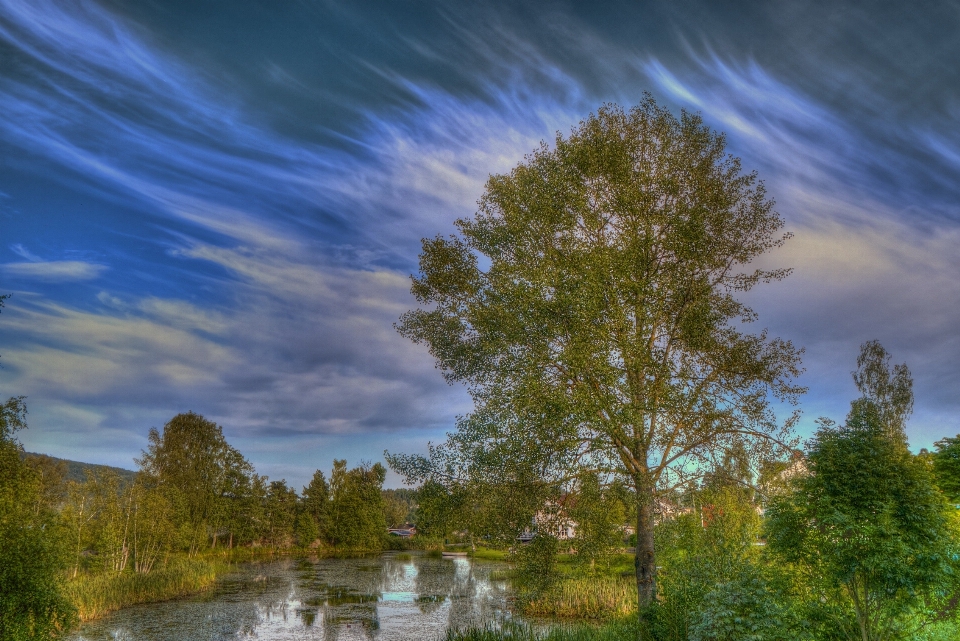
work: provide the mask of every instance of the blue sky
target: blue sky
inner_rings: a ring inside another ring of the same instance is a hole
[[[228,2],[0,0],[0,291],[14,293],[0,317],[0,395],[27,394],[31,428],[21,436],[26,448],[67,458],[131,467],[151,428],[188,409],[214,419],[261,472],[300,484],[335,458],[380,460],[383,450],[421,451],[471,408],[465,392],[445,384],[426,351],[399,338],[391,324],[415,302],[407,291],[422,237],[450,233],[454,219],[472,214],[488,174],[507,171],[543,140],[566,131],[605,101],[634,105],[646,90],[671,108],[698,111],[765,182],[795,238],[768,261],[796,269],[791,278],[749,294],[763,327],[806,348],[803,431],[821,414],[841,419],[855,393],[850,376],[860,342],[877,338],[915,373],[916,411],[907,431],[915,449],[960,431],[960,205],[960,47],[959,3],[724,3],[695,2],[565,3]]]

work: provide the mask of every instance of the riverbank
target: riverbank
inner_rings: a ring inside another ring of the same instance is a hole
[[[146,574],[127,572],[119,574],[83,574],[66,582],[65,591],[67,596],[77,609],[80,622],[90,621],[122,608],[138,604],[172,599],[202,592],[212,588],[219,577],[230,571],[232,564],[220,557],[201,557],[197,558],[173,558],[165,565]]]

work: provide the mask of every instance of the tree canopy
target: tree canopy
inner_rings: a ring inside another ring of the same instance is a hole
[[[935,485],[928,466],[908,451],[903,435],[904,408],[912,406],[912,379],[905,365],[896,366],[891,377],[888,355],[876,341],[863,344],[854,379],[865,395],[854,402],[843,426],[823,418],[807,455],[808,473],[794,478],[792,491],[775,498],[767,512],[767,537],[771,550],[782,559],[797,565],[813,592],[809,619],[820,626],[815,638],[839,638],[861,641],[914,638],[920,627],[954,609],[957,539],[948,520],[944,498]],[[900,393],[882,393],[892,379]],[[862,385],[866,371],[876,383]]]
[[[690,479],[701,466],[734,447],[782,441],[783,431],[770,407],[771,398],[793,402],[803,390],[791,381],[799,373],[800,351],[787,341],[744,331],[757,315],[735,296],[757,285],[785,278],[789,269],[754,269],[750,263],[790,237],[756,173],[743,173],[740,160],[727,154],[724,136],[709,129],[698,115],[682,112],[679,119],[649,97],[629,111],[607,104],[579,124],[566,138],[558,134],[552,148],[544,143],[508,174],[491,176],[474,217],[457,220],[457,235],[425,239],[411,290],[422,307],[402,315],[399,333],[428,347],[448,381],[466,384],[476,409],[458,423],[456,434],[429,459],[393,456],[390,463],[413,479],[467,477],[472,469],[531,486],[564,483],[588,470],[625,478],[637,493],[637,595],[642,605],[651,604],[655,590],[653,515],[655,494]]]
[[[173,503],[183,513],[191,552],[195,552],[207,539],[208,529],[220,523],[230,511],[225,507],[233,499],[239,499],[244,493],[243,488],[249,484],[253,469],[240,453],[226,442],[220,426],[193,412],[177,414],[164,426],[162,434],[154,428],[149,431],[149,447],[137,461],[143,472],[164,488]]]

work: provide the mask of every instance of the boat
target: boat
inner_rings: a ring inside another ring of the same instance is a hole
[[[446,558],[461,557],[467,557],[469,552],[463,551],[442,551],[441,553],[442,557]]]

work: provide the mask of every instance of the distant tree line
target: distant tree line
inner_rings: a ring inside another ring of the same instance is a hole
[[[61,520],[72,542],[73,574],[95,565],[105,572],[123,572],[130,566],[134,572],[147,573],[171,552],[193,556],[204,550],[242,546],[285,548],[302,547],[341,547],[357,549],[382,549],[387,527],[387,506],[382,489],[386,471],[381,464],[365,464],[349,469],[345,460],[335,460],[329,481],[319,469],[300,495],[283,480],[271,480],[257,473],[239,451],[227,443],[220,426],[198,414],[189,412],[176,415],[160,430],[150,429],[147,449],[136,461],[140,467],[133,483],[125,483],[112,471],[91,471],[84,482],[67,481],[59,498]]]

